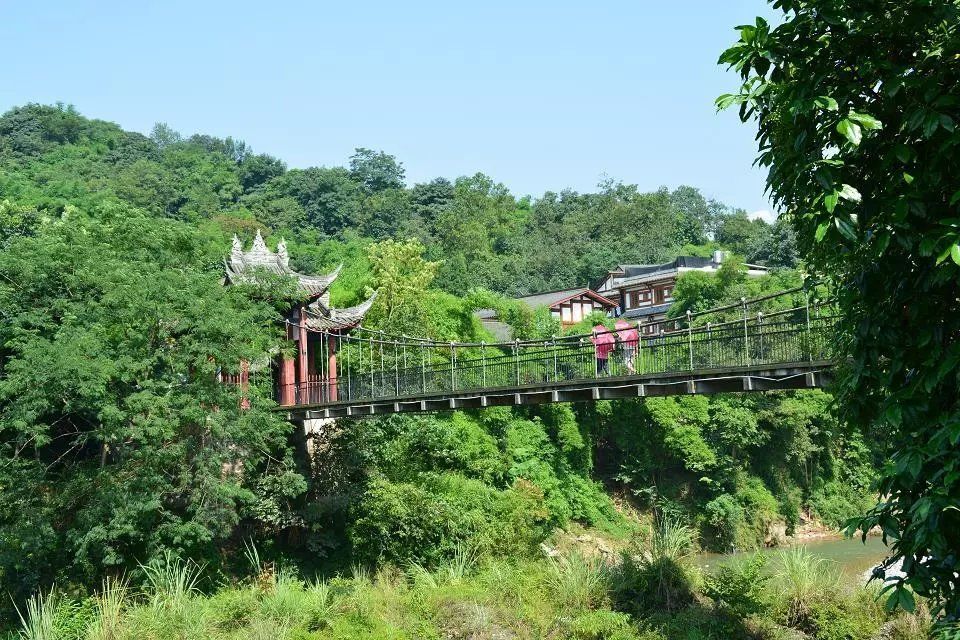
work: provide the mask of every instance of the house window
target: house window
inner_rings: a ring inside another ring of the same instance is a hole
[[[631,308],[646,306],[650,304],[650,294],[649,290],[643,290],[641,291],[635,291],[630,293],[632,303]]]
[[[656,289],[655,294],[655,300],[657,304],[668,302],[672,300],[673,285],[668,285],[663,287]]]

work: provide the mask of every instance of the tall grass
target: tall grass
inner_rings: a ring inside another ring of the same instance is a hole
[[[48,594],[38,593],[30,597],[25,604],[25,611],[21,611],[17,606],[17,612],[20,619],[21,627],[19,637],[24,640],[56,640],[56,617],[60,599],[52,589]]]
[[[264,572],[264,566],[258,548],[252,539],[246,539],[244,542],[244,557],[247,561],[254,576],[258,576]]]
[[[674,518],[663,518],[656,523],[653,529],[649,544],[649,554],[652,560],[667,560],[679,563],[689,560],[695,551],[695,532],[691,527],[684,525]]]
[[[150,587],[152,596],[151,600],[156,606],[175,607],[184,603],[198,591],[197,586],[203,567],[191,560],[184,560],[167,550],[163,555],[155,559],[146,565],[140,565]]]
[[[478,554],[467,546],[458,543],[451,558],[439,565],[436,569],[432,570],[417,562],[412,562],[408,564],[406,573],[413,583],[417,585],[435,589],[447,585],[459,585],[475,570],[478,559]]]
[[[631,552],[624,555],[616,573],[615,586],[616,598],[621,607],[627,610],[646,613],[654,611],[675,611],[687,605],[693,600],[699,574],[691,561],[695,549],[693,529],[674,519],[664,518],[655,523],[648,540],[637,544]]]
[[[329,584],[325,581],[316,581],[308,587],[308,607],[304,614],[309,630],[319,630],[330,625],[336,612],[336,602]]]
[[[609,594],[610,574],[609,569],[605,562],[596,558],[589,558],[577,552],[551,559],[547,574],[546,585],[556,602],[562,606],[576,610],[592,609],[605,603]]]
[[[299,617],[303,616],[308,608],[310,598],[304,585],[290,570],[282,570],[277,573],[272,589],[262,595],[261,612],[271,619],[289,626]]]
[[[688,603],[692,598],[695,582],[690,560],[694,552],[695,535],[693,529],[672,518],[665,518],[656,523],[649,544],[649,553],[640,564],[648,582],[649,593],[653,601],[668,611],[672,611]]]
[[[96,595],[96,617],[87,628],[87,640],[117,640],[123,636],[124,625],[123,614],[128,598],[128,586],[126,580],[108,577],[104,581],[101,591]]]
[[[814,601],[836,590],[840,580],[839,572],[824,558],[816,556],[805,547],[799,546],[780,551],[778,555],[779,565],[776,575],[787,605],[787,621],[791,626],[800,625],[809,618]]]

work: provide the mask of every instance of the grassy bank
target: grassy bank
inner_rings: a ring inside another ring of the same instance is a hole
[[[109,640],[211,638],[215,639],[458,638],[466,639],[565,638],[588,640],[646,640],[684,638],[715,638],[920,639],[927,635],[926,613],[887,615],[870,589],[843,582],[829,565],[801,548],[790,549],[767,561],[758,555],[703,575],[692,562],[689,530],[667,526],[613,560],[574,553],[520,562],[479,557],[460,549],[451,560],[431,568],[416,564],[382,567],[373,572],[358,567],[350,575],[324,580],[305,580],[291,570],[261,563],[254,552],[250,554],[252,570],[247,578],[212,586],[202,567],[169,555],[142,569],[141,586],[135,588],[126,580],[108,580],[95,595],[79,599],[56,593],[34,597],[24,612],[20,637],[36,640],[61,639]]]

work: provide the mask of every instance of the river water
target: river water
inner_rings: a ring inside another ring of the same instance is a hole
[[[850,576],[868,576],[870,571],[886,557],[887,549],[880,536],[869,536],[864,544],[859,537],[851,539],[840,538],[813,539],[802,543],[810,552],[829,561],[844,574]],[[707,553],[699,555],[699,565],[705,569],[711,569],[732,559],[750,556],[750,552],[725,554]],[[766,549],[759,552],[763,554],[776,556],[778,549]]]

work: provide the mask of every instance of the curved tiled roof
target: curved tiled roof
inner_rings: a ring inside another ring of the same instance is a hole
[[[311,299],[306,308],[306,324],[308,329],[316,331],[329,331],[353,328],[360,323],[374,301],[376,293],[363,303],[346,309],[334,309],[330,304],[329,287],[336,279],[342,268],[342,264],[329,274],[317,276],[301,274],[291,269],[285,241],[281,239],[274,253],[266,245],[261,233],[258,228],[251,250],[245,251],[239,238],[235,234],[229,259],[225,260],[226,283],[230,284],[255,282],[258,273],[266,273],[297,278],[298,286]]]
[[[313,299],[324,294],[339,275],[342,265],[329,274],[320,276],[300,274],[289,267],[289,257],[284,239],[279,241],[276,253],[270,251],[258,229],[250,251],[244,251],[240,239],[234,234],[232,249],[229,259],[225,261],[227,281],[231,283],[246,283],[254,281],[258,270],[273,274],[297,277],[300,288]]]
[[[313,303],[306,308],[306,324],[308,329],[316,331],[326,331],[351,328],[359,324],[372,305],[376,297],[376,292],[364,302],[355,306],[343,309],[323,308]]]

